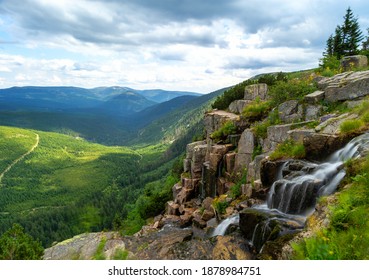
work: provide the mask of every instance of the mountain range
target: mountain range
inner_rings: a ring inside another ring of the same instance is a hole
[[[206,103],[217,94],[200,94],[195,92],[177,91],[167,91],[159,89],[143,90],[138,90],[125,87],[99,87],[90,89],[75,87],[44,87],[28,86],[26,87],[14,87],[0,90],[0,125],[4,125],[58,132],[79,136],[91,141],[112,145],[120,145],[131,142],[140,143],[140,135],[147,140],[151,138],[157,140],[163,137],[164,131],[157,127],[157,121],[163,118],[162,122],[166,122],[166,128],[171,126],[173,122],[190,110],[194,109]],[[176,117],[167,119],[166,115],[179,110],[183,112]],[[149,130],[151,135],[146,135]]]

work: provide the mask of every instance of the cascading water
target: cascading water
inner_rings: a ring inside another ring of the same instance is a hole
[[[226,231],[228,226],[238,220],[244,235],[255,248],[260,251],[263,245],[267,240],[271,240],[271,235],[276,234],[274,228],[277,224],[279,230],[278,234],[299,230],[303,227],[307,216],[313,212],[318,197],[331,194],[335,191],[338,185],[345,175],[343,167],[345,161],[359,157],[364,151],[368,153],[369,145],[369,132],[350,141],[347,145],[330,156],[326,162],[320,164],[298,161],[289,161],[283,164],[275,181],[270,189],[265,203],[247,210],[238,218],[239,215],[233,216],[225,220],[214,230],[213,235],[223,235]]]

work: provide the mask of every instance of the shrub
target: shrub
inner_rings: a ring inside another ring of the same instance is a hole
[[[235,134],[237,131],[237,127],[232,121],[228,121],[224,123],[219,129],[212,133],[211,138],[216,141],[218,141],[224,139],[229,135]]]
[[[18,224],[13,224],[12,228],[5,232],[0,238],[0,260],[38,260],[42,259],[43,254],[44,250],[40,242],[33,239],[33,237],[26,233],[24,231],[23,227]]]
[[[245,184],[247,180],[247,170],[245,169],[242,173],[242,175],[240,179],[238,180],[236,184],[231,187],[231,190],[230,188],[232,198],[234,199],[240,196],[242,192],[242,184]]]
[[[262,121],[264,122],[260,122],[254,123],[253,127],[252,125],[252,130],[256,137],[263,138],[264,140],[267,136],[267,129],[270,125],[270,122],[266,121]]]
[[[359,130],[364,126],[364,122],[360,119],[352,119],[348,120],[345,120],[345,121],[341,123],[340,128],[341,133],[346,134],[348,134]]]
[[[332,56],[327,56],[323,58],[322,58],[320,62],[321,64],[320,71],[322,76],[330,77],[340,73],[342,72],[341,64],[339,59],[336,58],[338,57]]]
[[[245,107],[242,113],[242,116],[246,118],[259,119],[260,119],[265,116],[269,111],[271,109],[271,105],[270,101],[261,101],[259,97],[257,97],[254,101]]]
[[[221,195],[223,196],[216,197],[213,201],[212,205],[214,209],[215,209],[217,213],[221,215],[225,213],[226,212],[226,208],[230,205],[229,204],[226,200],[227,196],[225,195]]]
[[[304,158],[306,154],[304,145],[299,143],[297,143],[291,140],[288,140],[278,145],[276,149],[274,150],[270,156],[270,159],[273,160],[284,158]]]
[[[304,79],[294,79],[287,82],[283,81],[278,81],[274,86],[270,88],[269,95],[272,99],[271,101],[273,106],[280,104],[288,100],[296,99],[301,100],[304,96],[317,90],[317,87],[308,80]]]
[[[222,95],[217,97],[212,106],[213,109],[226,110],[228,107],[233,101],[243,99],[244,95],[245,87],[252,84],[256,83],[256,80],[247,80],[225,91]]]

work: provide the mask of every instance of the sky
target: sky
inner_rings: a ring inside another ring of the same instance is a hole
[[[333,0],[306,0],[292,1],[270,0],[86,0],[0,0],[0,89],[15,86],[76,86],[88,88],[103,86],[123,86],[138,89],[158,89],[191,91],[205,93],[236,84],[260,73],[301,70],[317,67],[328,38],[338,24],[342,24],[346,9],[350,6],[364,34],[369,26],[369,5],[366,0],[337,1]]]

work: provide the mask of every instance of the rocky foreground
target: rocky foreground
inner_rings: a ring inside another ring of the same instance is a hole
[[[254,249],[245,238],[249,231],[250,220],[257,218],[244,214],[240,215],[241,222],[229,227],[227,236],[212,236],[212,232],[222,219],[241,213],[247,213],[251,206],[263,203],[270,188],[285,161],[271,161],[268,156],[282,143],[289,139],[303,144],[306,150],[306,156],[311,162],[323,159],[346,144],[354,135],[347,136],[340,134],[340,124],[346,120],[358,118],[355,113],[335,114],[324,115],[324,104],[328,102],[344,102],[349,109],[360,104],[369,93],[369,71],[341,73],[331,78],[314,77],[320,90],[306,95],[304,101],[290,100],[279,105],[277,109],[282,124],[269,126],[265,138],[256,135],[250,127],[253,120],[242,118],[239,114],[254,100],[268,100],[268,87],[265,83],[245,87],[244,99],[235,101],[230,105],[227,111],[214,110],[205,115],[204,120],[206,131],[206,140],[188,144],[184,164],[184,172],[180,182],[173,187],[173,200],[168,202],[165,214],[156,217],[152,223],[133,236],[121,236],[117,233],[112,232],[92,233],[80,235],[45,250],[45,259],[94,259],[99,249],[105,259],[113,259],[124,251],[127,259],[252,259],[256,258],[289,259],[291,251],[289,241],[293,238],[301,238],[302,235],[271,235],[262,251]],[[212,134],[221,128],[227,121],[235,124],[239,133],[229,135],[227,141],[214,141]],[[316,219],[314,226],[325,226],[330,222],[327,218],[328,208],[321,208],[318,204],[314,215]],[[231,194],[232,187],[245,175],[240,194],[236,199]],[[285,172],[298,172],[306,167],[297,162],[288,166]],[[299,225],[291,223],[291,229],[299,229],[293,233],[300,232]],[[242,216],[248,216],[247,221],[242,220]],[[334,200],[334,194],[328,200]],[[255,153],[258,148],[262,153]],[[223,204],[226,209],[219,209]]]

